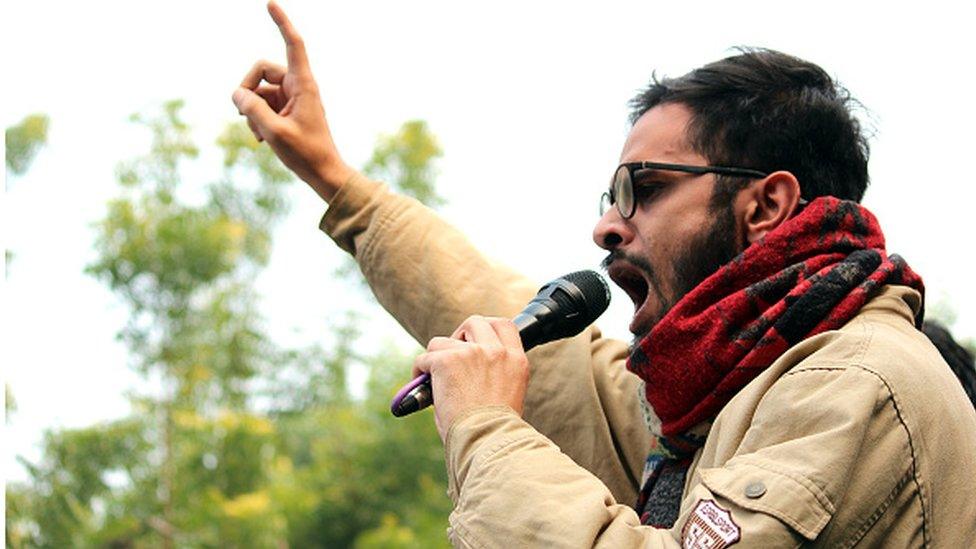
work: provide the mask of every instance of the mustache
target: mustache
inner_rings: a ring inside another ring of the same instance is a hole
[[[610,251],[606,257],[601,261],[600,266],[606,272],[614,262],[621,261],[627,262],[641,270],[646,274],[650,280],[657,281],[656,271],[646,259],[628,254],[620,250],[615,249]]]

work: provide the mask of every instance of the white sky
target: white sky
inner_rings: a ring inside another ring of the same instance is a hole
[[[446,150],[438,186],[451,203],[443,212],[487,252],[542,282],[572,270],[596,266],[603,254],[589,240],[598,202],[626,135],[626,102],[654,70],[674,76],[724,55],[734,44],[772,47],[817,62],[842,81],[873,113],[872,185],[863,203],[880,218],[892,252],[901,253],[926,280],[931,303],[948,295],[959,314],[956,335],[976,337],[972,250],[976,111],[973,100],[971,16],[956,2],[912,3],[913,9],[857,2],[628,2],[322,2],[292,0],[283,4],[306,41],[338,145],[349,162],[362,166],[378,133],[394,131],[405,119],[426,118]],[[187,99],[186,117],[196,128],[197,142],[206,149],[222,126],[238,116],[228,97],[249,66],[259,58],[284,59],[279,35],[260,1],[68,2],[10,0],[3,4],[4,89],[0,121],[6,127],[37,110],[51,116],[50,142],[26,177],[11,180],[0,211],[3,242],[16,255],[0,297],[3,373],[20,406],[4,429],[4,476],[24,477],[13,456],[37,457],[36,444],[45,428],[83,426],[128,413],[125,390],[145,391],[145,383],[129,371],[125,349],[113,340],[127,313],[105,288],[81,271],[93,257],[91,223],[103,216],[105,201],[115,195],[114,165],[146,150],[147,139],[126,117],[177,97]],[[271,267],[263,280],[270,328],[283,343],[329,341],[325,322],[356,302],[330,279],[341,257],[316,227],[324,206],[312,192],[296,183],[292,214],[279,231]],[[617,291],[614,304],[600,323],[612,336],[628,338],[629,300]],[[218,174],[217,159],[210,157],[187,175],[209,182]],[[371,330],[384,336],[398,331],[390,321],[376,320]]]

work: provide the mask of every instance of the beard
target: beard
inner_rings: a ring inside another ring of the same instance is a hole
[[[736,257],[741,251],[735,235],[735,224],[732,204],[728,203],[721,208],[712,210],[715,215],[712,225],[691,241],[683,253],[674,260],[674,290],[668,311],[683,297],[720,268]]]
[[[654,292],[661,306],[656,316],[648,325],[646,332],[634,334],[631,348],[637,345],[662,318],[688,293],[723,266],[736,257],[741,251],[735,235],[735,224],[732,204],[728,203],[710,210],[714,215],[712,224],[690,240],[682,252],[672,261],[673,277],[670,292],[665,294],[660,271],[644,258],[626,254],[619,250],[612,250],[602,263],[605,270],[614,261],[620,259],[625,260],[644,273],[649,283],[648,292]]]

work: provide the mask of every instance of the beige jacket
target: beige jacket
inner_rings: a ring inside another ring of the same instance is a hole
[[[720,547],[737,543],[743,547],[853,547],[976,547],[976,414],[955,378],[928,340],[911,325],[920,295],[905,287],[888,287],[842,329],[812,337],[793,347],[742,391],[720,412],[688,475],[679,517],[671,531],[642,526],[633,508],[651,436],[640,411],[637,378],[625,370],[626,343],[604,339],[595,326],[576,337],[530,351],[531,375],[523,418],[506,407],[479,407],[454,420],[445,443],[450,495],[455,504],[448,536],[458,547]],[[323,218],[321,228],[356,259],[380,303],[423,345],[433,336],[448,334],[470,314],[512,317],[537,292],[537,285],[481,256],[462,235],[421,205],[357,174],[342,188]]]

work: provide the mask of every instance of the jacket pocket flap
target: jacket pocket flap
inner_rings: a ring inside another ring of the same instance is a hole
[[[834,507],[821,489],[808,479],[793,472],[781,470],[770,464],[746,463],[732,461],[723,468],[704,469],[700,471],[703,484],[711,491],[746,509],[771,515],[786,524],[808,540],[814,540],[834,513]]]

